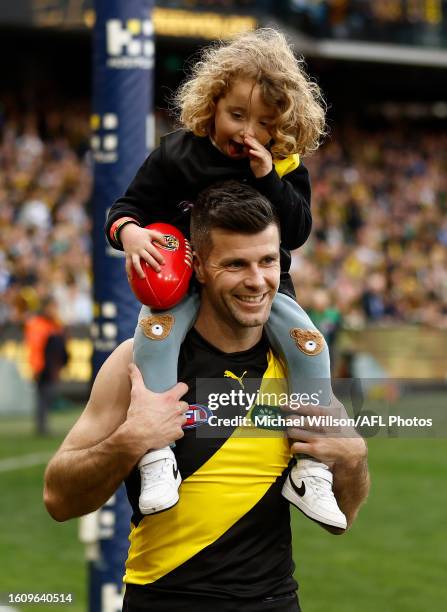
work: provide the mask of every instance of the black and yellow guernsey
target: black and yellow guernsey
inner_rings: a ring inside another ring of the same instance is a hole
[[[140,481],[138,470],[134,470],[126,481],[128,496],[134,511],[124,581],[129,585],[146,585],[138,590],[141,595],[175,596],[208,597],[227,599],[256,599],[289,593],[297,588],[293,575],[289,503],[281,496],[284,474],[291,457],[287,438],[279,432],[269,436],[243,434],[241,427],[234,426],[224,438],[213,435],[211,426],[205,423],[198,428],[186,430],[184,437],[176,443],[175,453],[183,480],[180,490],[180,500],[176,506],[159,514],[144,516],[138,512]],[[284,379],[284,371],[263,340],[251,349],[243,352],[227,354],[220,351],[204,340],[195,330],[191,330],[183,344],[179,362],[179,378],[190,386],[185,398],[190,404],[196,402],[196,377],[219,378],[221,390],[223,378],[229,389],[239,389],[245,379]],[[241,407],[221,406],[215,413],[222,417],[230,417],[241,413]],[[232,372],[243,381],[230,377],[224,377],[225,372]]]

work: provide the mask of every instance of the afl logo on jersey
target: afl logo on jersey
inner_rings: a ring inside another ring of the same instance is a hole
[[[213,415],[211,411],[208,407],[198,404],[190,404],[189,409],[185,412],[187,420],[184,426],[183,424],[183,429],[190,429],[195,428],[208,422],[209,417]]]

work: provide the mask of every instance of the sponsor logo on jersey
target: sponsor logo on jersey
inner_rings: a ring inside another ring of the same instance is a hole
[[[239,382],[239,383],[243,389],[245,388],[243,382],[243,378],[247,372],[248,371],[244,371],[242,375],[239,377],[229,370],[225,370],[224,375],[224,377],[230,378],[235,380]]]
[[[256,428],[271,430],[285,430],[285,427],[279,424],[278,420],[282,413],[279,407],[267,405],[257,405],[252,408],[249,415],[252,422]]]

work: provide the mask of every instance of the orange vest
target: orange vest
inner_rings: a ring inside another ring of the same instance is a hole
[[[27,347],[29,363],[35,377],[43,370],[45,363],[45,349],[48,338],[50,335],[61,331],[61,326],[53,321],[40,315],[37,315],[30,318],[25,324],[25,342]]]

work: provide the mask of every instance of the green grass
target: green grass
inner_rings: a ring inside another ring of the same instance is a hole
[[[444,440],[413,440],[375,438],[368,441],[372,487],[370,497],[351,531],[342,537],[331,536],[297,511],[292,512],[295,557],[303,612],[419,612],[426,610],[441,612],[446,609],[447,596],[446,575],[447,565],[446,542],[447,532],[446,523],[447,489],[445,485],[446,445]],[[0,473],[1,498],[0,505],[0,545],[1,555],[0,594],[11,592],[73,592],[75,600],[71,606],[21,606],[16,608],[27,612],[36,609],[86,612],[86,566],[83,547],[77,538],[78,521],[57,524],[47,515],[42,502],[42,481],[44,466],[40,465],[23,469]],[[53,437],[41,439],[34,437],[30,423],[25,419],[0,419],[0,459],[40,452],[53,452],[78,414],[73,411],[52,416]]]
[[[2,493],[0,507],[0,548],[1,552],[0,595],[4,597],[8,592],[23,593],[74,593],[74,603],[70,605],[13,605],[16,609],[26,611],[41,609],[57,610],[64,609],[73,612],[83,612],[87,611],[86,598],[86,569],[83,546],[78,539],[78,520],[60,524],[55,522],[47,514],[42,501],[42,489],[44,464],[31,467],[0,473],[0,485]],[[44,452],[52,453],[57,449],[65,433],[77,417],[77,411],[55,415],[52,419],[53,436],[46,438],[37,438],[33,433],[32,424],[26,419],[0,419],[0,459]]]
[[[446,609],[447,597],[446,572],[447,568],[446,543],[446,519],[447,491],[445,485],[446,447],[445,440],[418,440],[374,439],[369,441],[369,460],[372,483],[370,496],[350,532],[340,537],[331,536],[306,519],[295,510],[293,514],[295,559],[297,564],[296,576],[301,585],[299,593],[304,612],[320,612],[328,610],[332,612],[378,612],[419,612],[426,610],[441,612]]]

